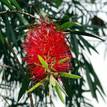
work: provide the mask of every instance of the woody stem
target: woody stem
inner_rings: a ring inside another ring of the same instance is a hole
[[[1,10],[0,15],[12,13],[18,13],[23,14],[29,16],[33,18],[35,18],[33,15],[24,11],[18,10],[10,10],[12,11],[5,10],[7,11],[2,11]]]

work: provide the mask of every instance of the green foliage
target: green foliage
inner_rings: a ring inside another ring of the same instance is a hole
[[[24,56],[21,45],[26,34],[26,30],[30,27],[32,27],[31,25],[36,23],[38,19],[38,15],[40,15],[40,11],[43,11],[48,14],[49,18],[53,20],[56,24],[60,30],[64,30],[68,35],[67,38],[66,38],[74,55],[72,62],[73,69],[70,71],[73,72],[68,75],[69,74],[61,74],[62,78],[63,86],[66,92],[64,92],[62,88],[59,83],[55,82],[57,80],[50,80],[57,93],[57,94],[64,103],[63,93],[68,93],[65,99],[65,103],[66,107],[82,107],[93,106],[86,99],[83,95],[85,93],[90,92],[95,99],[98,100],[98,92],[103,98],[105,94],[99,79],[95,72],[92,65],[87,59],[86,55],[84,55],[84,51],[88,52],[88,53],[92,54],[92,50],[96,52],[98,52],[97,51],[93,45],[88,41],[86,37],[88,37],[96,39],[103,41],[99,35],[101,30],[103,35],[103,29],[105,26],[104,21],[99,18],[95,16],[94,15],[92,19],[88,18],[89,14],[87,10],[79,0],[72,0],[68,2],[64,0],[43,0],[42,2],[39,0],[0,0],[0,57],[3,61],[3,65],[0,65],[0,76],[2,80],[0,84],[0,89],[10,92],[10,94],[6,96],[2,96],[2,92],[0,95],[7,102],[8,100],[12,103],[5,103],[8,104],[4,107],[23,106],[28,106],[28,97],[26,93],[25,93],[30,87],[36,83],[31,83],[31,86],[30,84],[29,76],[27,67],[25,63],[23,63],[22,59]],[[36,101],[38,105],[40,104],[44,107],[44,105],[48,106],[47,97],[49,91],[47,86],[44,90],[44,88],[42,87],[37,87],[42,84],[41,83],[37,83],[29,92],[33,91],[33,95],[38,98],[36,99],[35,97],[35,103]],[[42,65],[46,68],[48,68],[48,66],[44,59],[39,56],[39,59]],[[14,95],[13,91],[11,92],[9,91],[10,89],[15,90],[17,89],[20,88],[18,93]],[[70,79],[64,77],[77,78],[81,76],[83,78],[79,79]],[[84,89],[86,83],[89,87],[89,89]],[[64,9],[64,7],[66,4],[68,8]],[[90,3],[96,3],[91,0]],[[62,62],[66,60],[67,59],[62,59]],[[20,100],[23,95],[23,99],[22,101]],[[84,74],[85,75],[81,75],[81,72]],[[34,90],[36,86],[37,90]],[[46,87],[48,83],[46,82]],[[6,86],[4,87],[2,89],[2,86]],[[61,92],[58,90],[62,90]],[[52,102],[50,102],[51,106]],[[96,22],[97,19],[97,24]],[[17,85],[20,84],[19,86]]]
[[[53,1],[58,8],[61,4],[63,0],[53,0]]]
[[[46,61],[39,55],[38,54],[38,58],[42,66],[46,69],[48,69],[48,65]]]
[[[63,94],[67,95],[64,89],[63,89],[63,87],[60,85],[60,83],[58,83],[58,81],[53,76],[50,76],[50,83],[53,87],[54,88],[60,99],[64,103],[65,101],[64,101],[64,97]],[[64,93],[62,94],[62,93]]]
[[[62,94],[62,91],[61,91],[59,86],[56,84],[55,89],[60,99],[63,103],[65,102],[64,97]]]
[[[40,86],[43,85],[43,82],[46,81],[46,78],[42,80],[34,85],[34,86],[25,92],[30,93]]]
[[[29,76],[27,75],[26,74],[22,81],[22,85],[20,89],[18,97],[18,102],[24,94],[25,94],[27,89],[29,85],[30,79],[29,81]]]
[[[75,79],[82,78],[80,76],[72,74],[61,72],[63,73],[60,73],[61,78],[62,77],[65,77]]]

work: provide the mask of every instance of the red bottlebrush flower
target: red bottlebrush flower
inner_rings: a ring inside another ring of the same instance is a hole
[[[53,72],[67,72],[71,67],[70,60],[72,57],[69,47],[66,42],[65,37],[65,33],[61,31],[57,31],[55,25],[53,23],[49,23],[45,21],[41,21],[41,23],[37,25],[33,28],[31,29],[27,32],[27,36],[24,43],[23,44],[24,51],[26,52],[26,57],[24,59],[27,63],[30,69],[30,71],[34,79],[39,80],[43,79],[47,74],[46,73],[45,68],[43,68],[38,58],[38,54],[39,55],[46,61],[48,65],[50,70]]]

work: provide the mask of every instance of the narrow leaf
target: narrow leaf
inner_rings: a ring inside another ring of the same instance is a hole
[[[58,85],[57,86],[56,84],[55,89],[59,97],[63,104],[65,102],[64,97],[62,94],[62,90],[60,89]]]
[[[11,5],[9,0],[0,0],[1,2],[11,9],[13,9],[13,6]]]
[[[21,8],[17,2],[16,0],[10,0],[10,1],[17,9],[21,9]]]
[[[81,36],[79,36],[79,38],[83,43],[90,54],[91,54],[90,48],[94,50],[97,54],[98,53],[94,46],[93,46],[86,40]]]
[[[83,54],[82,55],[83,59],[85,64],[83,65],[86,66],[87,69],[89,73],[92,73],[89,75],[93,75],[94,79],[94,83],[96,83],[96,90],[98,87],[105,96],[105,92],[103,88],[97,75],[95,72],[93,67],[91,63],[88,62],[85,58]],[[94,85],[95,87],[95,84]]]
[[[62,92],[67,96],[68,96],[64,89],[60,84],[59,82],[58,84],[58,82],[55,78],[57,87],[59,87]]]
[[[29,85],[30,79],[29,81],[29,76],[27,75],[25,75],[23,79],[21,88],[20,89],[18,97],[18,102],[25,93]]]
[[[62,1],[63,0],[53,0],[57,7],[59,7],[61,5]]]
[[[48,65],[46,61],[39,55],[38,54],[38,58],[40,62],[44,68],[48,69]]]
[[[82,35],[95,38],[98,39],[102,40],[100,41],[104,41],[104,40],[97,36],[89,33],[80,31],[68,30],[71,34],[75,34]]]
[[[60,72],[60,76],[70,78],[76,79],[81,78],[79,75],[71,74],[62,72],[61,74]]]
[[[97,99],[95,100],[99,100],[97,98],[96,92],[95,85],[95,83],[93,87],[93,83],[90,75],[89,72],[86,72],[87,82],[88,80],[89,87],[91,91],[92,96],[95,98]],[[88,70],[90,69],[86,68],[87,71],[90,71]]]
[[[66,30],[68,28],[75,26],[80,26],[80,24],[76,22],[66,22],[60,26],[62,29]]]
[[[52,75],[50,76],[50,82],[54,89],[54,88],[59,98],[60,98],[61,101],[62,101],[62,103],[64,103],[64,96],[62,95],[64,94],[67,95],[63,88],[62,88],[62,86],[60,86],[60,85],[57,81]],[[62,93],[64,93],[62,94]]]
[[[73,33],[70,37],[70,40],[72,45],[72,49],[76,56],[77,58],[79,54],[79,45],[77,37],[77,35],[73,35]]]
[[[31,92],[40,86],[43,85],[43,82],[46,81],[46,78],[42,80],[34,85],[34,86],[25,92],[29,93]]]
[[[69,57],[65,57],[65,58],[59,60],[59,63],[62,64],[70,60],[70,58]]]

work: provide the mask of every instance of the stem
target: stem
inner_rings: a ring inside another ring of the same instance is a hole
[[[17,10],[12,10],[10,11],[2,11],[1,10],[0,15],[12,13],[18,13],[23,14],[29,16],[33,18],[36,18],[31,14],[23,11]]]
[[[16,71],[18,70],[16,68],[9,65],[4,64],[0,64],[0,67],[5,68],[3,69],[8,68],[15,70]]]
[[[33,102],[32,94],[30,92],[28,95],[30,99],[30,106],[33,107],[34,107]]]

